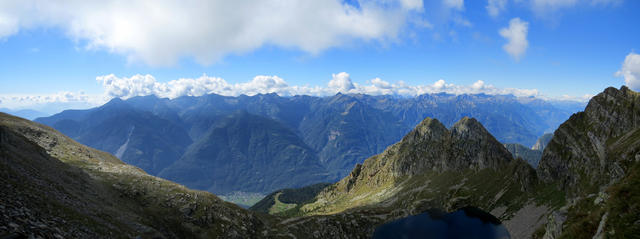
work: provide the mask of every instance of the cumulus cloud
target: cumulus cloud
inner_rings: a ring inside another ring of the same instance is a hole
[[[105,91],[105,98],[111,98],[118,97],[126,99],[136,96],[155,95],[161,97],[174,98],[182,96],[199,96],[212,93],[229,96],[248,95],[275,93],[282,96],[304,95],[325,96],[333,95],[339,92],[353,94],[388,95],[414,96],[423,94],[444,92],[454,94],[475,94],[482,93],[494,95],[501,94],[512,94],[516,96],[539,96],[538,90],[531,89],[499,88],[481,81],[476,82],[468,86],[450,84],[441,79],[432,84],[412,86],[400,81],[392,84],[379,78],[372,79],[363,84],[354,83],[347,72],[342,72],[332,75],[326,86],[291,86],[283,79],[277,76],[268,76],[260,75],[255,77],[250,81],[242,83],[230,84],[223,79],[204,75],[196,79],[184,78],[163,83],[157,81],[152,75],[135,75],[131,77],[118,77],[112,74],[97,77],[97,81],[101,83]]]
[[[338,92],[348,93],[350,90],[355,89],[355,87],[350,78],[349,74],[345,72],[343,72],[336,74],[332,74],[332,79],[330,80],[328,84],[329,88],[334,89]]]
[[[445,7],[458,10],[463,10],[464,8],[464,0],[443,0],[443,3]]]
[[[504,46],[503,44],[503,49],[509,54],[517,61],[523,56],[525,52],[528,47],[527,35],[528,31],[528,22],[523,21],[519,18],[514,18],[510,20],[508,28],[502,28],[498,33],[508,41]]]
[[[618,77],[623,77],[626,85],[632,89],[636,91],[640,91],[640,55],[632,52],[626,56],[624,61],[620,70],[614,74]]]
[[[400,0],[401,5],[404,9],[409,10],[413,10],[422,11],[423,9],[423,0]]]
[[[500,13],[506,9],[507,0],[488,0],[488,2],[486,8],[487,11],[490,16],[495,18],[495,17],[499,16]]]
[[[359,1],[358,8],[338,0],[314,1],[287,1],[273,0],[251,1],[201,0],[188,1],[170,0],[146,1],[83,1],[79,0],[61,1],[9,0],[0,2],[0,39],[8,37],[25,28],[52,27],[63,29],[70,38],[86,44],[86,48],[104,50],[125,55],[129,60],[140,61],[153,65],[170,65],[185,57],[193,59],[203,64],[209,64],[228,54],[239,54],[254,50],[266,44],[297,49],[313,54],[332,47],[337,47],[354,40],[375,41],[394,40],[405,25],[413,11],[423,11],[422,0]]]

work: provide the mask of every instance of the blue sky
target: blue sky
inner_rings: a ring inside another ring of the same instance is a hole
[[[167,97],[208,93],[239,94],[274,92],[284,95],[301,94],[329,95],[339,91],[379,94],[390,93],[413,94],[443,91],[453,93],[511,93],[557,99],[580,99],[598,93],[608,86],[629,85],[638,90],[634,82],[640,80],[640,35],[640,1],[620,0],[519,0],[355,1],[343,2],[328,0],[315,3],[276,1],[243,2],[228,4],[223,1],[194,1],[187,5],[172,1],[141,1],[129,5],[114,0],[101,3],[67,2],[66,11],[42,1],[8,1],[0,4],[0,108],[34,108],[57,101],[98,104],[109,98],[151,94]],[[504,49],[510,39],[499,32],[512,29],[512,53]],[[490,6],[498,6],[494,12],[489,11]]]

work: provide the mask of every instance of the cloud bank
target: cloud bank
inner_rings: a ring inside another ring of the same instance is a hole
[[[630,88],[636,91],[640,91],[640,55],[632,52],[626,56],[624,61],[620,70],[615,73],[615,76],[619,77],[623,77],[626,85]]]
[[[526,51],[528,47],[528,42],[527,38],[528,28],[529,23],[521,20],[520,18],[514,18],[510,20],[508,28],[502,28],[499,32],[500,35],[508,41],[504,46],[503,44],[503,49],[517,61],[519,61]]]
[[[96,77],[96,81],[103,87],[103,94],[91,94],[66,92],[44,95],[0,95],[0,108],[20,109],[29,108],[51,113],[55,113],[65,109],[76,108],[88,108],[101,105],[114,98],[126,99],[139,96],[155,95],[159,97],[172,99],[184,96],[201,96],[207,94],[217,94],[227,96],[252,95],[274,93],[283,96],[307,95],[324,97],[334,95],[338,93],[353,94],[384,95],[392,95],[404,97],[411,97],[424,94],[439,93],[446,93],[458,95],[465,94],[510,95],[518,97],[533,97],[548,100],[575,101],[586,102],[592,95],[573,97],[566,95],[559,97],[548,97],[542,94],[536,89],[500,88],[479,80],[470,85],[456,85],[441,79],[429,84],[417,85],[410,85],[402,81],[393,83],[377,78],[371,79],[362,84],[353,82],[349,74],[345,72],[341,72],[332,75],[324,86],[300,86],[290,85],[283,79],[277,76],[258,75],[251,80],[246,82],[231,84],[222,78],[203,75],[197,78],[182,78],[166,82],[160,82],[152,75],[134,75],[130,77],[119,77],[113,74]],[[632,74],[638,79],[639,70],[637,63]],[[624,66],[620,72],[626,72]]]
[[[112,74],[96,77],[97,81],[104,87],[106,98],[113,98],[117,97],[125,99],[137,96],[155,95],[160,97],[175,98],[182,96],[199,96],[212,93],[229,96],[248,95],[275,93],[282,96],[304,95],[323,96],[333,95],[339,92],[353,94],[386,95],[414,96],[423,94],[444,92],[454,94],[475,94],[482,93],[494,95],[503,94],[512,94],[516,96],[539,96],[539,91],[532,89],[500,88],[478,81],[468,86],[450,84],[441,79],[432,84],[412,86],[400,81],[395,83],[391,83],[378,78],[371,79],[364,84],[359,84],[352,81],[349,74],[345,72],[334,74],[325,86],[291,86],[283,79],[277,76],[258,75],[248,82],[231,84],[221,78],[204,75],[196,79],[184,78],[163,83],[158,81],[151,75],[136,75],[129,77],[119,77]]]
[[[177,0],[137,1],[119,1],[115,0],[97,1],[70,0],[64,1],[9,0],[0,2],[0,39],[8,37],[23,29],[43,27],[54,27],[63,29],[70,38],[86,44],[88,49],[104,49],[127,56],[129,60],[144,62],[151,65],[171,65],[183,58],[191,58],[202,64],[210,64],[229,54],[239,54],[251,51],[265,45],[275,45],[280,47],[297,49],[313,54],[329,48],[344,45],[354,40],[371,41],[389,41],[395,39],[408,21],[408,16],[413,12],[423,11],[422,0],[371,0],[359,1],[356,7],[338,0],[308,1],[291,1],[271,0],[249,1],[205,0],[181,1]]]

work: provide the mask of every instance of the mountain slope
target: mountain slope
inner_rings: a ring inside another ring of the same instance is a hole
[[[386,147],[401,138],[410,128],[403,125],[388,113],[370,107],[354,97],[340,93],[332,97],[316,100],[310,107],[310,113],[306,115],[300,123],[299,129],[305,142],[311,147],[318,152],[318,156],[329,171],[334,173],[337,179],[347,174],[355,164],[360,163],[363,159],[380,152]]]
[[[632,185],[637,182],[640,171],[638,160],[640,156],[640,94],[623,86],[619,90],[611,87],[592,98],[583,112],[576,113],[556,130],[553,138],[545,149],[537,172],[540,178],[548,182],[555,182],[561,190],[565,191],[570,203],[563,210],[559,210],[554,220],[556,226],[546,228],[546,234],[567,238],[593,237],[597,238],[610,237],[629,238],[640,234],[640,214],[638,210],[638,197],[640,190]]]
[[[543,151],[546,147],[553,137],[553,134],[551,133],[546,133],[540,137],[532,147],[532,148],[530,149]]]
[[[416,199],[403,202],[402,197],[414,197],[418,194],[424,193],[430,195],[439,194],[433,191],[443,190],[438,198],[444,196],[442,204],[433,205],[441,208],[448,209],[452,207],[456,209],[454,197],[446,192],[448,187],[458,184],[465,184],[469,177],[481,177],[496,173],[502,170],[514,170],[523,167],[516,177],[516,184],[522,184],[514,190],[526,190],[533,174],[524,161],[514,161],[510,153],[473,118],[463,118],[449,130],[436,119],[427,118],[408,134],[398,143],[391,146],[383,153],[367,159],[364,164],[356,166],[351,174],[319,194],[316,202],[306,205],[302,209],[305,213],[318,214],[323,214],[341,211],[358,206],[383,204],[392,205],[399,203],[415,203]],[[449,182],[440,182],[435,185],[428,183],[429,189],[419,185],[428,182],[440,180],[450,178]],[[496,188],[507,185],[496,184]],[[407,208],[418,207],[420,205],[414,205]],[[510,179],[507,184],[514,180]]]
[[[40,118],[39,121],[52,126],[67,135],[84,144],[113,154],[125,162],[141,168],[150,174],[155,175],[181,157],[192,141],[186,132],[182,127],[149,112],[134,108],[130,103],[119,99],[115,99],[100,107],[87,111],[67,111],[49,118]]]
[[[109,154],[89,148],[78,143],[48,127],[15,117],[0,113],[0,165],[2,186],[1,214],[0,219],[5,227],[0,228],[0,234],[9,233],[27,235],[31,233],[48,237],[58,236],[67,237],[134,237],[138,235],[149,237],[163,235],[167,237],[218,237],[223,235],[227,237],[246,238],[256,234],[262,224],[258,218],[234,205],[224,202],[211,194],[189,190],[179,185],[146,174],[139,169],[125,164]]]
[[[539,176],[546,181],[557,180],[562,181],[562,186],[576,193],[598,192],[598,186],[605,186],[623,177],[631,162],[640,149],[636,144],[638,139],[636,131],[640,125],[640,94],[632,91],[624,86],[619,90],[611,87],[591,99],[584,112],[577,113],[559,127],[554,136],[545,149],[540,164]]]
[[[501,142],[514,142],[529,146],[535,142],[537,136],[556,127],[556,119],[569,116],[566,111],[555,108],[550,103],[532,98],[519,98],[508,95],[455,95],[440,93],[407,98],[385,95],[381,96],[337,94],[329,97],[297,96],[283,97],[273,94],[231,97],[212,94],[195,97],[187,96],[174,99],[163,99],[152,96],[134,97],[125,101],[116,99],[98,108],[79,111],[65,111],[50,117],[41,118],[37,121],[53,127],[82,143],[113,154],[125,161],[141,168],[153,175],[157,175],[176,161],[182,161],[180,168],[197,168],[198,164],[186,165],[182,159],[196,157],[191,162],[203,162],[219,156],[204,153],[194,154],[191,149],[196,148],[198,143],[205,141],[211,128],[222,123],[230,115],[238,111],[243,111],[275,121],[300,138],[313,155],[329,173],[322,181],[334,181],[349,174],[355,165],[374,155],[381,153],[389,146],[400,140],[426,117],[438,118],[446,127],[451,127],[458,120],[466,116],[475,118]],[[268,181],[252,181],[253,187],[246,183],[236,184],[233,179],[217,180],[227,185],[204,185],[189,184],[202,189],[220,189],[225,192],[248,190],[278,190]],[[191,176],[204,175],[196,169],[192,175],[184,171],[173,175],[172,180],[195,183]],[[294,183],[283,187],[307,185],[318,181],[314,179],[305,183]],[[268,178],[278,178],[279,172],[264,170],[274,175],[262,175]],[[247,162],[248,165],[261,165],[263,162]],[[254,176],[245,175],[241,177],[249,178]],[[245,154],[239,151],[233,155]],[[239,171],[240,175],[248,171]],[[257,157],[246,157],[252,160]]]
[[[199,141],[190,146],[182,158],[162,171],[159,176],[184,184],[189,187],[205,190],[219,194],[224,194],[237,191],[266,193],[282,188],[303,186],[313,183],[328,180],[328,174],[312,150],[293,132],[278,122],[267,118],[243,112],[238,112],[224,118],[211,127],[202,137]]]
[[[539,162],[542,156],[542,152],[541,150],[537,150],[531,149],[519,144],[504,144],[505,148],[510,152],[511,152],[514,158],[521,158],[529,163],[532,167],[537,168]]]

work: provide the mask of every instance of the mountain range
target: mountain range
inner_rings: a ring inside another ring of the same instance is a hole
[[[277,191],[255,205],[262,205],[252,212],[222,201],[210,193],[190,190],[177,184],[147,174],[142,170],[124,163],[112,155],[82,145],[49,127],[0,113],[0,169],[5,176],[2,180],[1,220],[0,235],[19,236],[33,235],[55,237],[136,237],[265,238],[370,238],[378,226],[397,219],[426,212],[463,210],[481,215],[488,211],[494,223],[503,222],[512,238],[600,238],[609,237],[632,238],[640,233],[640,190],[636,187],[640,181],[640,120],[640,94],[624,87],[620,89],[610,88],[592,98],[584,111],[574,114],[556,130],[544,150],[536,170],[524,160],[517,158],[475,118],[463,117],[448,128],[438,119],[427,117],[396,143],[354,167],[347,176],[332,184],[317,184],[310,187]]]
[[[135,97],[127,100],[114,99],[103,106],[86,110],[68,110],[49,117],[39,118],[35,121],[51,126],[81,143],[114,154],[125,162],[141,168],[151,174],[166,178],[193,188],[220,194],[239,192],[269,193],[282,188],[303,186],[319,182],[333,182],[347,175],[353,166],[378,153],[399,140],[426,117],[438,118],[445,127],[450,127],[459,119],[465,116],[477,118],[500,142],[533,145],[539,136],[554,129],[573,112],[555,107],[552,103],[534,98],[519,98],[507,95],[471,95],[427,94],[410,98],[390,96],[350,95],[339,94],[329,97],[296,96],[283,98],[275,94],[231,97],[212,94],[198,97],[187,96],[174,99],[158,98],[154,96]],[[295,146],[280,153],[288,145]]]

